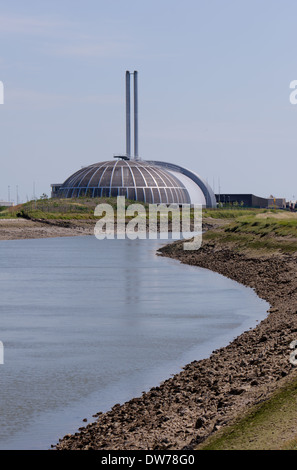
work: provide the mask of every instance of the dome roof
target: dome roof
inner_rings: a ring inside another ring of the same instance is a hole
[[[111,197],[124,196],[128,199],[151,203],[164,203],[168,204],[173,203],[183,204],[191,202],[188,191],[183,183],[174,175],[165,169],[143,161],[129,160],[118,159],[118,160],[107,161],[96,163],[86,167],[82,168],[68,178],[59,188],[57,192],[57,197],[66,198],[85,196],[94,197]]]
[[[216,201],[216,197],[212,189],[207,182],[196,173],[188,169],[173,163],[161,161],[151,161],[153,160],[147,162],[156,166],[164,168],[171,174],[175,175],[185,186],[189,193],[192,204],[196,204],[201,205],[204,207],[210,207],[215,208],[217,205]]]

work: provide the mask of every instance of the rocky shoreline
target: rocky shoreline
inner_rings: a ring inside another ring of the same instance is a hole
[[[98,414],[96,421],[81,428],[74,435],[66,435],[56,444],[51,447],[57,450],[91,449],[100,450],[165,450],[192,449],[216,431],[227,424],[251,406],[264,400],[278,387],[289,378],[297,375],[297,368],[289,362],[290,342],[297,339],[297,254],[274,253],[269,255],[235,251],[232,246],[222,245],[210,241],[204,243],[199,251],[183,251],[181,241],[163,247],[160,254],[180,260],[181,262],[206,268],[215,271],[254,289],[258,296],[266,300],[270,305],[267,318],[252,330],[246,331],[227,346],[213,352],[209,358],[193,362],[185,366],[181,372],[145,393],[121,405],[117,403],[108,413]]]

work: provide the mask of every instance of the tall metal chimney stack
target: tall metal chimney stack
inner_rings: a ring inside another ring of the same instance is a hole
[[[130,96],[130,72],[126,70],[126,155],[130,160],[131,156],[131,117]]]
[[[139,160],[138,144],[138,72],[134,71],[132,74],[130,71],[126,71],[126,157],[131,159],[131,95],[130,76],[134,75],[133,83],[134,85],[134,91],[133,95],[134,103],[134,154],[133,158],[136,160]]]
[[[134,158],[135,160],[139,160],[138,146],[138,72],[134,70]]]

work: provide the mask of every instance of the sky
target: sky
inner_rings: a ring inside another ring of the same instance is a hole
[[[101,0],[100,0],[0,0],[0,80],[4,86],[4,103],[0,104],[1,148],[0,199],[22,202],[44,194],[50,195],[50,183],[60,183],[83,166],[110,159],[116,154],[125,154],[125,72],[137,70],[139,95],[139,154],[142,159],[167,161],[181,165],[196,172],[210,184],[216,193],[251,193],[263,197],[272,196],[297,199],[297,105],[290,103],[290,82],[297,79],[297,62],[295,48],[297,41],[297,0]]]

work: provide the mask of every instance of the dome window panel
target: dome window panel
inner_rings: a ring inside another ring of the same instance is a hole
[[[160,201],[160,194],[158,188],[152,188],[153,197],[154,203],[159,203]]]
[[[127,198],[130,200],[135,200],[136,198],[136,193],[135,188],[128,188],[127,191],[127,195],[128,193]]]
[[[118,195],[118,188],[114,188],[112,187],[110,191],[110,197],[117,197]]]
[[[148,203],[152,204],[153,202],[153,197],[152,193],[151,188],[144,188],[145,196],[145,202]]]
[[[136,188],[137,198],[136,200],[139,201],[145,202],[145,197],[144,188]]]
[[[103,174],[100,182],[100,186],[105,187],[110,187],[111,179],[113,168],[111,167],[107,167],[106,171]]]
[[[132,167],[133,176],[134,174],[134,179],[136,186],[141,187],[146,187],[147,185],[147,183],[143,175],[143,174],[142,170],[136,167],[134,167],[133,169]]]
[[[156,182],[155,181],[149,172],[144,168],[141,169],[141,172],[145,181],[145,185],[148,186],[156,186]]]
[[[132,175],[131,172],[130,168],[127,166],[122,168],[123,178],[122,186],[134,186],[134,180]]]
[[[118,168],[115,168],[112,178],[112,182],[111,186],[114,187],[121,187],[122,185],[122,171],[121,167],[116,167]]]
[[[159,188],[161,200],[160,202],[165,203],[170,202],[170,199],[167,199],[167,191],[166,193],[165,188]]]

